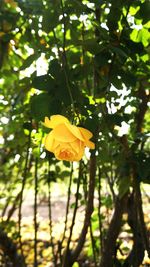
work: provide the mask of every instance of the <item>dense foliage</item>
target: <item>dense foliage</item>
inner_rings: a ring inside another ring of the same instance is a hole
[[[14,266],[30,266],[24,254],[24,245],[22,239],[22,207],[25,190],[34,189],[34,243],[33,247],[34,255],[34,266],[51,266],[49,265],[40,265],[38,257],[38,244],[37,240],[38,228],[37,208],[39,195],[47,194],[50,225],[50,235],[51,261],[55,266],[78,266],[81,255],[87,259],[89,257],[94,266],[108,267],[119,266],[132,266],[136,267],[142,264],[146,252],[150,255],[147,227],[144,220],[141,185],[150,183],[149,148],[148,140],[150,125],[148,106],[149,106],[150,72],[150,24],[149,20],[150,8],[150,2],[145,0],[103,0],[82,1],[76,0],[0,0],[0,125],[1,156],[0,161],[0,200],[1,218],[0,227],[0,247],[5,256],[6,266],[10,260]],[[42,123],[45,117],[60,114],[66,116],[73,124],[89,129],[93,134],[93,141],[96,145],[96,149],[86,153],[81,162],[73,164],[57,160],[52,153],[46,152],[43,143],[44,137],[48,132]],[[69,186],[66,195],[65,229],[60,241],[54,238],[51,211],[51,194],[55,184],[64,181]],[[80,231],[76,237],[75,244],[72,245],[72,233],[76,223],[76,216],[79,207],[85,210],[85,216]],[[132,247],[122,247],[124,239],[121,235],[127,225],[133,241]],[[18,213],[18,221],[14,224],[11,219],[16,208]],[[70,199],[75,190],[74,201],[71,205]],[[71,221],[67,218],[71,206]],[[89,249],[84,248],[85,240]],[[122,248],[123,257],[119,257]]]

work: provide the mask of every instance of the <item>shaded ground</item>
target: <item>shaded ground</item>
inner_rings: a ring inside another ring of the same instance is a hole
[[[60,221],[61,218],[65,216],[66,202],[66,198],[63,196],[59,197],[53,197],[51,201],[52,205],[51,204],[52,216],[52,221],[56,222]],[[22,217],[28,217],[33,216],[34,208],[34,199],[32,195],[31,194],[27,196],[23,204],[22,209]],[[44,219],[48,219],[48,204],[46,199],[41,199],[43,200],[39,201],[38,208],[38,215]]]
[[[59,189],[55,188],[57,189],[53,192],[52,191],[51,202],[51,210],[52,220],[53,222],[57,222],[61,220],[64,216],[65,218],[66,208],[67,196],[63,196],[65,195],[56,191]],[[33,190],[30,190],[25,193],[24,200],[22,206],[22,218],[24,217],[28,218],[29,217],[33,217],[34,215],[34,194]],[[43,195],[44,196],[38,196],[38,215],[40,218],[47,219],[49,218],[48,197]],[[15,211],[13,215],[14,218],[16,219],[18,216],[18,211]],[[72,195],[71,199],[71,203],[73,203],[74,199]]]
[[[53,265],[47,265],[47,261],[51,261],[49,257],[51,253],[50,242],[48,214],[49,213],[48,208],[48,203],[47,198],[43,196],[38,201],[38,218],[39,224],[38,235],[39,245],[38,243],[39,259],[39,267],[47,266],[49,267]],[[28,254],[28,262],[32,262],[33,258],[33,253],[27,253],[29,249],[33,251],[34,230],[33,225],[34,203],[34,193],[30,191],[26,194],[22,208],[22,230],[24,241],[26,253]],[[61,235],[63,231],[64,227],[64,221],[66,210],[66,200],[67,202],[66,196],[62,195],[54,194],[57,193],[53,191],[51,201],[53,228],[53,235],[54,239],[59,240],[61,239]],[[145,220],[149,229],[150,229],[150,204],[149,206],[150,191],[146,190],[143,194],[144,195],[143,202],[144,206]],[[82,225],[82,223],[84,216],[82,211],[82,214],[80,209],[77,215],[77,222],[75,227],[73,240],[75,240],[79,235]],[[129,233],[125,230],[121,235],[125,234],[122,239],[124,240],[123,245],[131,249],[132,245],[132,238],[129,237]],[[150,266],[150,261],[146,255],[144,263],[142,266],[146,267]],[[70,210],[69,218],[71,219],[72,211],[74,210]],[[19,212],[15,212],[15,220],[17,217]],[[73,203],[74,199],[72,195],[71,202]],[[91,265],[83,265],[86,266],[93,266]],[[28,267],[33,266],[29,264]]]

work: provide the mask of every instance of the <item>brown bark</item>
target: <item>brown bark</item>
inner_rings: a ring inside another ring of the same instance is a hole
[[[131,228],[133,235],[133,246],[131,251],[130,252],[123,265],[123,267],[139,267],[142,263],[144,256],[144,244],[142,236],[141,228],[138,219],[138,215],[137,204],[135,200],[135,196],[134,192],[133,192],[128,199],[127,207],[128,217],[128,223]]]
[[[84,222],[82,230],[78,240],[78,242],[74,250],[70,251],[72,250],[65,251],[67,252],[67,257],[65,254],[64,257],[65,261],[63,263],[63,267],[72,267],[74,262],[76,261],[81,252],[84,245],[88,229],[88,228],[90,225],[91,216],[93,211],[94,192],[95,185],[96,167],[96,159],[95,152],[93,152],[93,153],[90,160],[90,177],[89,184],[88,197],[86,209]]]
[[[104,241],[104,245],[103,243],[104,248],[100,264],[99,266],[102,267],[112,267],[114,266],[114,262],[116,246],[116,241],[118,237],[122,224],[122,216],[125,210],[127,199],[127,195],[124,195],[121,199],[117,198],[116,201],[115,205],[114,212],[112,219],[110,223],[107,235],[105,240]]]
[[[90,176],[89,185],[88,198],[86,211],[85,215],[84,224],[79,238],[78,243],[76,247],[72,253],[72,261],[75,262],[75,261],[78,257],[83,247],[86,237],[86,236],[88,229],[89,225],[90,227],[90,222],[91,216],[93,212],[94,193],[95,184],[96,168],[96,160],[95,151],[91,157],[90,164]]]

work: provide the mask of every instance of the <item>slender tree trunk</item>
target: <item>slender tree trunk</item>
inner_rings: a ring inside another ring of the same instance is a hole
[[[71,249],[66,250],[67,256],[65,253],[64,256],[63,267],[72,267],[74,263],[77,259],[81,252],[84,245],[88,229],[88,228],[90,225],[91,216],[93,211],[94,192],[95,185],[96,167],[96,159],[95,152],[93,152],[91,156],[90,163],[90,174],[89,185],[88,196],[87,205],[86,209],[84,222],[83,227],[76,246],[74,250],[69,250]]]
[[[90,167],[90,173],[89,188],[88,195],[87,206],[85,216],[84,224],[76,247],[73,251],[72,254],[72,261],[75,262],[81,252],[82,248],[83,248],[86,237],[86,236],[88,229],[89,225],[90,227],[91,216],[93,212],[94,196],[95,183],[96,169],[96,159],[95,152],[93,152],[92,156],[91,154]]]
[[[125,210],[126,206],[127,199],[127,195],[125,194],[121,199],[117,198],[116,200],[114,212],[108,231],[106,239],[104,241],[103,247],[104,246],[102,257],[101,260],[99,267],[113,267],[114,265],[114,261],[116,246],[116,241],[118,237],[122,224],[122,216]]]
[[[144,244],[142,236],[141,228],[138,219],[138,212],[136,203],[135,199],[135,195],[134,190],[133,192],[128,199],[127,207],[128,217],[128,223],[131,228],[133,235],[133,246],[131,251],[130,252],[123,265],[123,267],[139,267],[142,263],[144,256]]]

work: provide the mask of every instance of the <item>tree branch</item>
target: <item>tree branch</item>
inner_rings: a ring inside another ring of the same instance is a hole
[[[80,184],[82,172],[82,166],[80,161],[79,170],[78,182],[77,185],[76,192],[75,197],[76,195],[75,204],[74,210],[73,214],[72,221],[70,229],[69,237],[67,242],[67,246],[64,254],[63,265],[63,267],[68,267],[72,264],[72,260],[70,247],[71,237],[72,239],[73,228],[75,224],[75,220],[78,207],[79,193]]]
[[[100,267],[113,267],[114,265],[114,259],[115,253],[116,241],[118,237],[122,224],[122,216],[125,210],[127,199],[127,194],[125,194],[121,199],[117,198],[116,201],[115,205],[114,212],[112,219],[110,223],[106,239],[104,241],[104,245],[103,243],[104,248],[101,260]]]
[[[85,240],[89,225],[90,225],[90,221],[93,210],[94,192],[95,185],[96,167],[96,159],[95,152],[91,155],[90,164],[90,177],[89,184],[88,197],[86,211],[85,216],[84,223],[80,236],[78,240],[78,243],[76,247],[72,252],[72,264],[77,259],[83,247]]]

